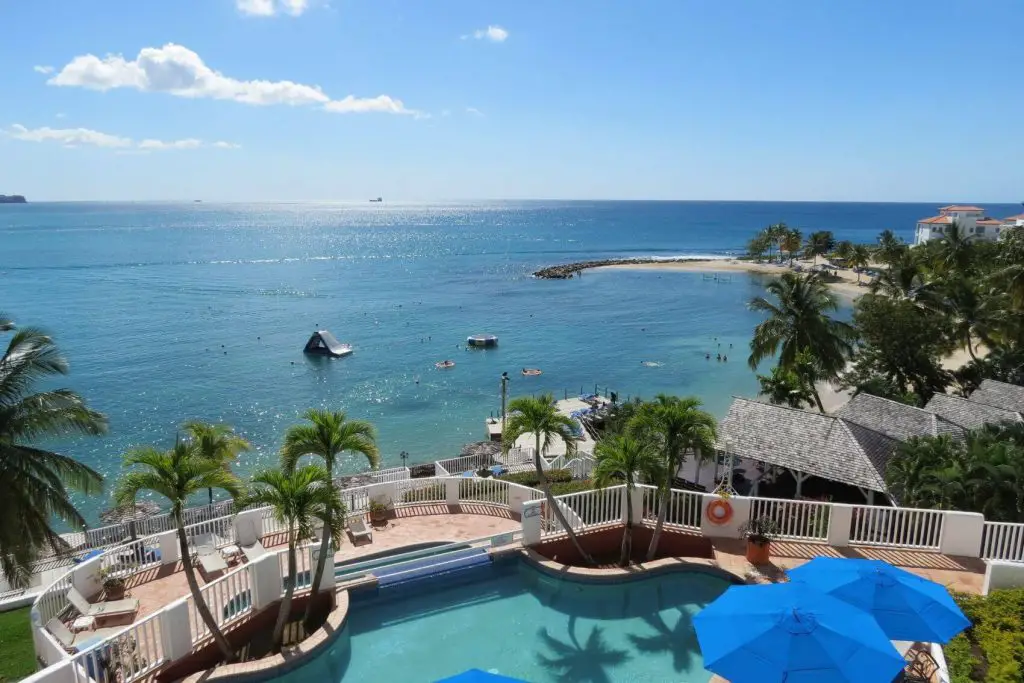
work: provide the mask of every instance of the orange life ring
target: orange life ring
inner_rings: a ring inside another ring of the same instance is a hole
[[[710,502],[707,506],[706,511],[708,519],[712,524],[722,525],[728,523],[731,519],[733,515],[733,510],[729,502],[723,499],[717,499]]]

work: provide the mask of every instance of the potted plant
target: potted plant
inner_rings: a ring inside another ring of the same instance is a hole
[[[124,598],[125,592],[125,582],[124,578],[115,575],[111,568],[105,568],[100,571],[101,581],[105,596],[105,600],[110,601],[120,600]]]
[[[780,531],[778,523],[770,517],[759,517],[743,523],[739,528],[740,536],[747,539],[746,556],[747,561],[754,565],[762,565],[770,562],[770,547],[772,540],[776,539]]]
[[[369,514],[372,522],[384,522],[387,518],[389,511],[389,505],[390,501],[383,501],[371,499],[369,503]]]

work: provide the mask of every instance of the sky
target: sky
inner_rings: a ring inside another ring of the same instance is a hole
[[[1024,91],[1021,87],[1023,3],[1019,0],[859,2],[851,0],[503,0],[0,0],[0,62],[5,77],[0,101],[0,193],[19,193],[38,200],[207,200],[414,201],[517,198],[1017,202],[1024,199]]]

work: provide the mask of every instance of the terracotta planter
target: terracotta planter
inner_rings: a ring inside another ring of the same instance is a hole
[[[387,521],[388,512],[385,508],[385,510],[376,510],[369,512],[370,516],[371,522],[377,523],[381,523]]]
[[[770,563],[770,542],[756,542],[748,539],[746,550],[746,560],[754,565],[761,565]]]
[[[125,595],[125,588],[124,584],[119,586],[106,588],[104,590],[105,600],[110,601],[114,601],[123,599]]]

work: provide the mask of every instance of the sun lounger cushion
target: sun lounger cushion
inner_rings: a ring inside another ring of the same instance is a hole
[[[133,613],[139,609],[139,601],[135,599],[126,599],[95,603],[90,603],[72,586],[68,591],[67,596],[72,605],[84,616],[90,616],[99,617]]]
[[[198,556],[198,560],[203,570],[206,574],[210,574],[226,570],[229,566],[216,548],[212,548],[212,553],[209,548],[205,548],[206,552],[201,552]]]
[[[349,530],[354,539],[367,538],[372,541],[372,531],[367,526],[365,520],[361,518],[357,518],[349,523]]]
[[[240,545],[242,551],[249,562],[254,561],[266,553],[265,547],[258,541],[256,541],[250,545]]]
[[[65,648],[71,650],[77,650],[77,645],[88,640],[93,639],[98,637],[105,638],[123,630],[122,628],[108,628],[85,631],[74,633],[70,631],[66,625],[57,618],[54,618],[47,622],[46,628],[58,641]]]

